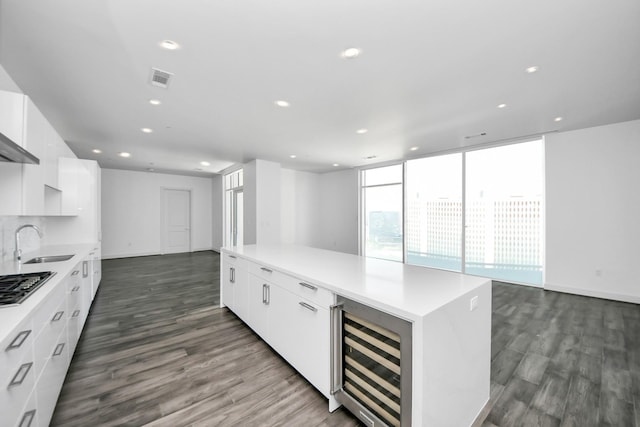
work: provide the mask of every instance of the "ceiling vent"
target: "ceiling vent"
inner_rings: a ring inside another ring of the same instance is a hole
[[[159,87],[166,89],[168,87],[170,80],[173,75],[173,73],[154,68],[151,68],[151,74],[150,81],[151,85]]]

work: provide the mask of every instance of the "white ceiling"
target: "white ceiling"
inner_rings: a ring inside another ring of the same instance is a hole
[[[319,172],[368,164],[418,156],[428,153],[559,130],[571,130],[640,118],[640,2],[636,0],[457,0],[135,0],[0,0],[0,63],[43,112],[79,157],[99,160],[101,167],[140,170],[148,168],[176,173],[217,172],[234,163],[259,158],[279,162],[286,168]],[[167,91],[148,84],[152,66],[175,74]],[[356,59],[341,59],[340,52],[349,46],[363,49]],[[160,40],[174,40],[182,47],[172,52],[159,47]],[[288,100],[290,108],[275,107],[274,100]],[[121,150],[133,154],[127,160],[116,156]],[[147,102],[154,97],[163,103],[154,107]],[[535,74],[524,72],[530,66],[540,67]],[[143,126],[155,130],[150,134],[141,133]],[[368,128],[368,134],[356,134],[359,128]],[[100,156],[91,152],[94,147],[104,151]],[[209,167],[199,165],[202,160],[212,163]]]

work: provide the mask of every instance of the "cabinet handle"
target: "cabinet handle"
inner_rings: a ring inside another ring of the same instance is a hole
[[[235,283],[235,269],[234,267],[230,267],[230,283]]]
[[[266,304],[269,305],[270,303],[270,285],[267,284],[266,286],[267,292],[267,297]]]
[[[79,274],[79,270],[76,270],[72,272],[71,276],[75,276]]]
[[[263,284],[263,304],[268,305],[269,305],[270,301],[270,285],[267,284]]]
[[[265,267],[261,267],[261,270],[267,273],[272,273],[272,270]]]
[[[83,261],[82,266],[83,276],[84,278],[88,277],[88,261]]]
[[[304,282],[299,282],[299,286],[300,285],[314,291],[317,291],[318,288],[317,287]]]
[[[27,362],[29,363],[22,364],[18,370],[9,384],[9,387],[15,386],[19,385],[23,383],[33,364],[33,362]]]
[[[317,308],[307,303],[303,302],[299,302],[299,305],[311,311],[316,312],[317,312]]]
[[[19,427],[30,427],[32,422],[35,417],[36,411],[35,409],[25,412],[23,415],[18,426]]]
[[[62,354],[63,348],[64,350],[65,343],[59,343],[56,347],[53,354],[53,357],[60,356],[58,355]]]
[[[75,310],[72,315],[73,318],[78,317],[79,313],[80,315],[80,310]]]
[[[64,311],[60,311],[56,313],[52,319],[51,322],[55,322],[60,320],[62,317],[64,313]]]
[[[72,292],[75,292],[79,290],[81,288],[78,286],[74,286],[76,287],[72,288]]]
[[[237,257],[233,255],[228,255],[228,257],[233,259],[237,259]]]
[[[340,303],[330,306],[330,371],[330,395],[335,395],[342,387],[342,370],[343,366],[342,357],[343,353],[342,342],[342,313],[343,303]]]
[[[24,330],[19,333],[13,340],[5,350],[6,351],[18,348],[21,346],[32,331],[33,330]]]

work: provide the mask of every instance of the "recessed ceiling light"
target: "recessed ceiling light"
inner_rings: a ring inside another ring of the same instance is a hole
[[[362,52],[362,50],[358,48],[353,47],[345,49],[341,53],[341,57],[347,59],[352,59],[358,57]]]
[[[290,103],[286,101],[282,100],[277,100],[276,102],[275,100],[275,105],[279,107],[285,108],[290,106]]]
[[[98,149],[93,149],[93,151],[92,149],[93,153],[99,154],[102,153],[102,150]]]
[[[333,167],[337,167],[340,165],[338,163],[334,163],[333,166]]]
[[[150,128],[141,128],[141,131],[144,133],[151,133],[154,131]]]
[[[179,44],[171,40],[163,40],[160,44],[161,47],[168,50],[175,50],[179,48],[180,47]]]
[[[297,156],[294,154],[293,154],[289,156],[291,159],[295,159]]]
[[[361,128],[356,131],[357,134],[364,134],[368,132],[368,129],[364,128]]]
[[[152,105],[156,106],[161,104],[161,101],[157,99],[153,99],[149,100],[150,101],[148,102]]]
[[[118,155],[121,157],[127,158],[131,156],[131,154],[127,152],[120,152]]]
[[[559,122],[563,120],[563,117],[557,116],[559,117],[554,118],[555,123],[556,122]]]
[[[210,163],[206,161],[202,161],[199,163],[203,166],[210,166]]]
[[[526,67],[526,72],[529,73],[534,73],[538,71],[539,69],[539,67],[537,66],[532,66],[527,68]]]
[[[496,107],[501,109],[506,107],[508,105],[504,103],[500,103],[502,104],[496,105],[498,106]]]
[[[414,146],[410,148],[410,151],[415,151],[419,149],[419,147],[415,146]]]

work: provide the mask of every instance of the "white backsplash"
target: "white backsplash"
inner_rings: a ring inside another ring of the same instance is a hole
[[[15,247],[15,232],[18,227],[25,224],[32,224],[38,226],[46,236],[45,223],[44,219],[36,217],[0,216],[0,231],[1,235],[0,246],[0,262],[8,261],[13,259]],[[41,240],[36,231],[32,229],[26,229],[21,231],[20,236],[20,242],[23,253],[28,253],[39,249],[41,244]]]

